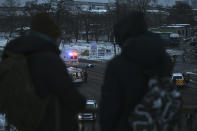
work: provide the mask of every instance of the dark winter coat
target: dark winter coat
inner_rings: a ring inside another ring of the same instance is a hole
[[[100,109],[101,117],[100,122],[102,131],[131,131],[128,122],[128,117],[129,111],[134,109],[135,105],[138,104],[145,94],[147,90],[147,82],[149,77],[156,75],[164,76],[169,75],[172,69],[172,64],[169,56],[165,53],[165,49],[163,47],[163,42],[161,39],[150,33],[142,35],[131,38],[126,41],[122,50],[122,54],[116,57],[108,63],[102,88],[101,94],[101,105]]]
[[[18,38],[12,41],[6,46],[5,50],[10,51],[16,53],[21,53],[26,55],[30,72],[32,77],[33,82],[37,92],[40,97],[43,98],[50,94],[56,95],[60,102],[61,127],[61,131],[77,131],[77,124],[76,113],[82,110],[85,106],[85,100],[72,85],[72,81],[67,72],[66,67],[59,56],[60,52],[55,41],[54,41],[47,36],[43,34],[34,32],[26,36]],[[54,105],[50,104],[43,122],[37,131],[54,131],[55,129]],[[6,58],[5,54],[3,57]]]

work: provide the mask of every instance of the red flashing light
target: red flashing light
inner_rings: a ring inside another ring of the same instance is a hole
[[[73,52],[73,56],[77,56],[78,54],[75,52]]]

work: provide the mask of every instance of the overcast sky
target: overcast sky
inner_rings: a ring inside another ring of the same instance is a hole
[[[114,2],[116,0],[74,0],[77,1],[82,1],[95,2],[104,2],[102,3]]]
[[[76,1],[81,1],[94,2],[99,2],[106,3],[116,1],[114,0],[73,0]],[[13,0],[17,2],[16,3],[23,6],[23,4],[24,6],[26,2],[31,1],[35,1],[33,0]],[[40,4],[41,3],[46,2],[50,0],[38,0]],[[6,1],[8,0],[0,0],[0,5],[1,5]]]
[[[177,1],[185,1],[189,2],[190,4],[192,3],[188,1],[193,1],[191,0],[157,0],[157,4],[165,6],[171,6],[175,4],[176,2]],[[113,2],[116,0],[73,0],[76,1],[80,1],[95,2],[99,2],[104,3]],[[17,5],[24,6],[26,2],[31,1],[36,1],[34,0],[13,0],[15,1],[19,4]],[[38,0],[40,4],[41,3],[46,2],[50,0]],[[0,0],[0,6],[6,1],[8,0]],[[193,0],[194,1],[196,0]]]

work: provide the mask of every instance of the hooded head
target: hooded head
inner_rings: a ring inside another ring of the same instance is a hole
[[[55,40],[58,40],[59,36],[60,38],[61,32],[59,26],[58,26],[49,14],[45,12],[40,12],[42,13],[38,13],[32,17],[31,22],[31,30],[33,30],[44,34]]]
[[[164,46],[164,42],[156,35],[152,33],[148,32],[147,27],[143,13],[135,11],[134,11],[127,15],[123,16],[114,27],[114,30],[116,41],[122,48],[122,55],[130,61],[132,62],[130,63],[135,63],[142,67],[143,72],[150,76],[158,75],[163,76],[169,75],[171,72],[173,68],[173,66],[170,58],[166,52]]]
[[[148,33],[128,39],[125,43],[123,48],[122,49],[122,55],[128,59],[131,63],[135,63],[141,67],[142,67],[143,72],[147,74],[149,76],[153,76],[157,75],[162,76],[169,76],[171,73],[173,68],[173,64],[163,45],[164,43],[162,39],[156,35],[149,32],[150,33]]]
[[[132,12],[128,14],[123,16],[118,20],[117,24],[115,24],[114,29],[114,33],[116,41],[120,46],[124,46],[123,45],[128,38],[140,35],[145,33],[146,31],[147,33],[147,26],[144,18],[144,14],[141,12],[136,11],[132,11]]]

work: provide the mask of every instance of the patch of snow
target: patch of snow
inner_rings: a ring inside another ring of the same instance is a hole
[[[59,49],[61,50],[61,55],[60,55],[63,59],[65,61],[64,59],[68,57],[65,57],[67,51],[70,50],[77,50],[77,51],[79,54],[79,56],[77,57],[90,60],[98,60],[96,61],[108,60],[112,59],[114,56],[114,45],[111,43],[96,43],[97,45],[96,49],[91,48],[91,43],[81,42],[76,42],[78,43],[62,44],[61,44]],[[81,54],[85,51],[88,51],[89,52],[89,56],[84,56]],[[118,53],[122,52],[120,51],[120,47],[116,46],[116,49],[117,53]]]
[[[0,39],[0,48],[2,48],[6,46],[7,42],[7,40],[5,39]]]
[[[184,52],[185,51],[173,49],[166,49],[166,51],[170,56],[177,55],[182,55]]]
[[[175,25],[173,26],[167,26],[165,27],[174,28],[181,28],[185,26],[179,26]]]
[[[168,12],[160,10],[146,10],[146,12],[153,13],[159,13],[170,14]]]
[[[182,26],[189,26],[191,24],[175,24],[173,25]]]
[[[81,58],[89,60],[98,60],[96,61],[110,60],[115,56],[114,51],[114,47],[112,43],[97,43],[97,50],[96,55],[92,55],[91,45],[90,43],[82,42],[77,42],[79,43],[64,44],[66,45],[61,44],[60,48],[61,52],[61,57],[63,53],[63,56],[67,50],[76,50],[80,53],[79,54],[79,58]],[[177,55],[181,55],[185,52],[184,51],[175,49],[166,49],[166,51],[170,56]],[[86,50],[90,51],[89,52],[89,56],[84,56],[80,55],[81,54]],[[106,51],[102,54],[105,54],[102,56],[101,54],[99,57],[99,52],[97,51],[102,50],[104,50]],[[120,47],[117,46],[116,49],[118,55],[121,51]]]
[[[29,27],[25,27],[19,28],[21,27],[17,28],[16,27],[16,31],[20,31],[21,29],[24,30],[29,30],[31,28]]]
[[[180,36],[180,35],[176,33],[174,33],[170,34],[170,37],[173,38],[179,38]]]
[[[106,13],[108,11],[104,9],[93,9],[88,11],[91,11],[89,12],[98,13]]]
[[[87,2],[92,2],[105,3],[114,3],[116,1],[114,0],[74,0],[74,1]]]

